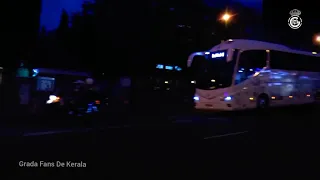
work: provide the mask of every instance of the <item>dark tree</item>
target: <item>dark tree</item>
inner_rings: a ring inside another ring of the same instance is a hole
[[[32,64],[33,67],[39,67],[60,68],[72,68],[72,62],[70,58],[69,59],[70,54],[68,50],[69,44],[69,36],[70,32],[69,25],[69,17],[66,11],[64,9],[61,13],[61,17],[59,27],[54,31],[48,31],[43,27],[41,28],[37,44],[37,50],[36,56]]]
[[[41,62],[37,64],[42,67],[46,66],[48,67],[68,69],[79,70],[91,70],[96,61],[95,60],[94,52],[93,51],[96,46],[94,34],[93,16],[90,12],[90,4],[84,4],[82,12],[73,14],[71,18],[65,10],[62,11],[61,16],[59,27],[55,31],[51,32],[40,33],[39,43],[38,48],[38,61]]]
[[[73,58],[75,58],[78,64],[79,68],[83,69],[86,68],[89,70],[95,70],[95,65],[100,66],[97,64],[96,51],[96,46],[98,45],[96,42],[94,19],[94,4],[89,3],[85,3],[82,7],[82,12],[73,14],[71,18],[71,23],[72,25],[70,29],[68,49],[71,54]]]
[[[57,35],[59,39],[64,39],[67,34],[67,33],[69,29],[69,16],[66,10],[64,8],[61,13],[59,26],[58,27],[57,31]]]

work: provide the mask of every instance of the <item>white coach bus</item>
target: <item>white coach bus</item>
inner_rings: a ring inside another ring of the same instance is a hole
[[[194,99],[196,109],[209,110],[224,110],[228,111],[270,107],[313,103],[319,96],[320,82],[320,55],[315,52],[308,52],[295,50],[283,45],[251,40],[235,39],[237,40],[229,40],[215,46],[210,50],[206,52],[197,52],[190,55],[188,59],[188,66],[193,74],[193,82],[196,87]]]

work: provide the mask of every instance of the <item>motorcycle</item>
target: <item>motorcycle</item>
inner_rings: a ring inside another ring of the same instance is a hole
[[[100,101],[98,100],[93,101],[95,102],[90,102],[85,105],[80,105],[76,103],[74,101],[70,101],[72,109],[71,107],[68,112],[69,115],[80,116],[86,116],[96,114],[99,112],[100,106]]]
[[[63,114],[65,114],[66,110],[65,104],[64,103],[64,99],[59,96],[54,95],[50,95],[48,100],[46,102],[46,112],[50,115],[55,115],[59,116]]]
[[[76,101],[73,99],[65,99],[61,97],[54,95],[50,95],[48,100],[46,101],[47,107],[48,112],[51,114],[61,114],[61,113],[70,115],[81,116],[98,113],[100,110],[101,105],[101,101],[99,100],[90,101],[86,103],[80,103]]]

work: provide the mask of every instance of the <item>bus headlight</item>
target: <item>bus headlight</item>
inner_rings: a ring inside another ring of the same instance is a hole
[[[199,101],[200,98],[198,96],[194,96],[193,98],[195,101]]]
[[[232,97],[230,96],[228,96],[224,98],[224,101],[231,101],[232,99]]]

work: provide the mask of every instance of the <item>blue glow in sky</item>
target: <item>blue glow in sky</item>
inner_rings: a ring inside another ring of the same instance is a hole
[[[60,16],[63,9],[64,9],[70,14],[74,12],[76,12],[81,11],[81,7],[82,3],[86,0],[43,0],[42,5],[42,11],[40,23],[42,28],[44,26],[48,31],[53,30],[57,28],[59,24],[60,20]],[[262,0],[233,0],[231,1],[239,2],[245,5],[246,6],[257,9],[261,11],[262,7]],[[204,0],[207,4],[212,5],[221,4],[223,5],[224,0]]]
[[[221,7],[225,6],[226,2],[238,2],[250,8],[253,8],[259,11],[262,11],[262,6],[263,0],[231,0],[227,1],[221,0],[204,0],[204,2],[210,6],[216,6],[220,7],[221,5]]]
[[[247,6],[258,10],[262,10],[262,8],[263,0],[235,0],[233,1],[239,2]]]
[[[59,24],[60,20],[60,16],[63,9],[65,9],[68,13],[72,14],[70,13],[81,11],[81,7],[83,3],[86,0],[43,0],[42,5],[42,10],[40,22],[42,28],[43,26],[48,30],[53,30],[57,28]]]

